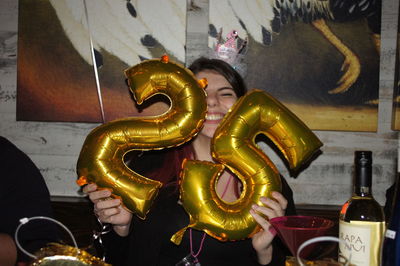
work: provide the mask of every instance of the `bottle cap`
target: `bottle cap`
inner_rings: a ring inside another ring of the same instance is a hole
[[[371,163],[372,165],[372,151],[355,151],[355,158],[356,162],[359,162],[363,164],[366,163],[366,164]]]
[[[370,187],[372,183],[372,151],[355,151],[355,186],[358,187]]]

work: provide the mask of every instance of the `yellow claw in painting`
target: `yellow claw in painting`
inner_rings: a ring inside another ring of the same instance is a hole
[[[250,214],[252,204],[263,205],[260,200],[261,196],[269,197],[272,191],[281,191],[281,180],[278,170],[268,157],[256,146],[254,140],[257,135],[262,134],[269,138],[277,146],[284,156],[292,169],[297,169],[311,157],[322,145],[320,141],[308,127],[289,110],[283,105],[265,92],[260,90],[252,90],[244,96],[234,105],[218,127],[214,135],[211,146],[212,156],[219,164],[192,160],[184,162],[181,177],[180,196],[184,207],[190,218],[190,224],[175,234],[171,239],[174,243],[179,244],[185,231],[188,227],[204,231],[211,236],[222,241],[244,239],[250,237],[260,230],[260,227]],[[215,190],[218,179],[226,166],[241,180],[243,188],[240,198],[232,203],[228,203],[219,198]]]
[[[206,111],[206,95],[203,87],[207,82],[197,80],[191,71],[176,63],[170,62],[167,56],[163,56],[161,60],[155,59],[145,61],[126,70],[125,74],[135,99],[139,104],[156,94],[164,94],[170,99],[171,105],[168,111],[161,115],[153,117],[127,118],[112,121],[95,128],[87,137],[81,150],[77,165],[78,176],[82,177],[77,181],[79,185],[92,182],[96,183],[99,187],[111,189],[114,197],[121,198],[125,207],[139,217],[145,219],[147,213],[162,184],[157,181],[151,180],[134,172],[124,164],[124,155],[131,150],[144,150],[161,149],[180,145],[188,141],[199,132],[204,122]]]

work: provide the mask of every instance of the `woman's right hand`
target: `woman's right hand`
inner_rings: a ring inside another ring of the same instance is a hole
[[[132,220],[132,213],[123,208],[120,199],[111,198],[111,191],[107,189],[98,189],[97,185],[93,183],[87,185],[83,188],[83,192],[87,195],[94,205],[94,213],[102,223],[109,223],[113,225],[113,228],[116,233],[121,236],[127,236],[129,232],[129,228]]]

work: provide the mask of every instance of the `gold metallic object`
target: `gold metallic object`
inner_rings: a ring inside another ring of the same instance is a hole
[[[141,104],[147,99],[157,94],[164,94],[171,100],[171,106],[168,111],[161,115],[152,117],[126,118],[117,120],[101,125],[90,132],[84,143],[77,163],[78,181],[79,185],[92,182],[96,183],[99,187],[111,189],[114,197],[121,198],[125,207],[139,217],[145,219],[147,213],[162,184],[157,181],[151,180],[134,172],[124,164],[124,155],[131,150],[146,150],[161,149],[180,145],[188,141],[199,132],[204,122],[206,111],[206,95],[204,89],[200,84],[206,85],[204,81],[199,83],[191,71],[178,64],[169,61],[164,55],[161,60],[155,59],[145,61],[126,70],[125,74],[127,78],[132,92],[137,103]]]
[[[278,101],[263,91],[255,89],[249,92],[236,103],[225,117],[215,132],[211,147],[212,155],[219,164],[197,161],[184,161],[181,179],[181,200],[185,209],[190,217],[190,224],[174,235],[170,240],[179,245],[185,230],[189,227],[204,231],[211,236],[222,241],[244,239],[253,235],[260,230],[260,227],[250,214],[252,204],[263,205],[260,200],[261,196],[270,197],[271,191],[281,191],[281,181],[278,170],[268,157],[257,147],[254,141],[257,135],[263,134],[271,140],[280,150],[288,162],[291,169],[297,169],[316,151],[322,146],[321,142],[306,125],[302,122],[289,110]],[[216,185],[219,177],[226,166],[237,175],[243,185],[243,190],[239,199],[232,203],[225,202],[216,194]]]
[[[111,265],[94,256],[83,250],[73,247],[56,243],[52,243],[47,246],[39,250],[36,257],[38,257],[29,265],[36,266],[84,266],[88,265],[99,266],[111,266]]]

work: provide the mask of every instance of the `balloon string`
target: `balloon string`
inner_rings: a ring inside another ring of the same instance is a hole
[[[203,235],[200,245],[198,252],[195,255],[193,251],[192,238],[192,228],[188,229],[190,230],[190,247],[191,255],[195,258],[197,259],[197,257],[200,253],[203,247],[204,242],[206,235],[205,231],[204,233],[203,231]]]
[[[91,55],[93,63],[93,67],[95,76],[96,85],[98,98],[101,111],[102,121],[104,124],[105,120],[105,116],[103,104],[101,91],[98,73],[97,67],[97,63],[94,52],[93,42],[91,33],[89,25],[88,11],[87,9],[86,0],[83,0],[84,7],[86,19],[88,30],[89,37],[90,41],[90,45]]]
[[[93,241],[96,241],[96,239],[103,250],[104,248],[104,243],[103,245],[102,235],[109,233],[112,229],[111,228],[111,224],[103,224],[99,218],[99,217],[96,216],[96,218],[101,227],[100,231],[95,230],[94,229],[92,239],[93,237]],[[106,255],[104,251],[102,258],[103,261],[105,261],[105,259]]]

